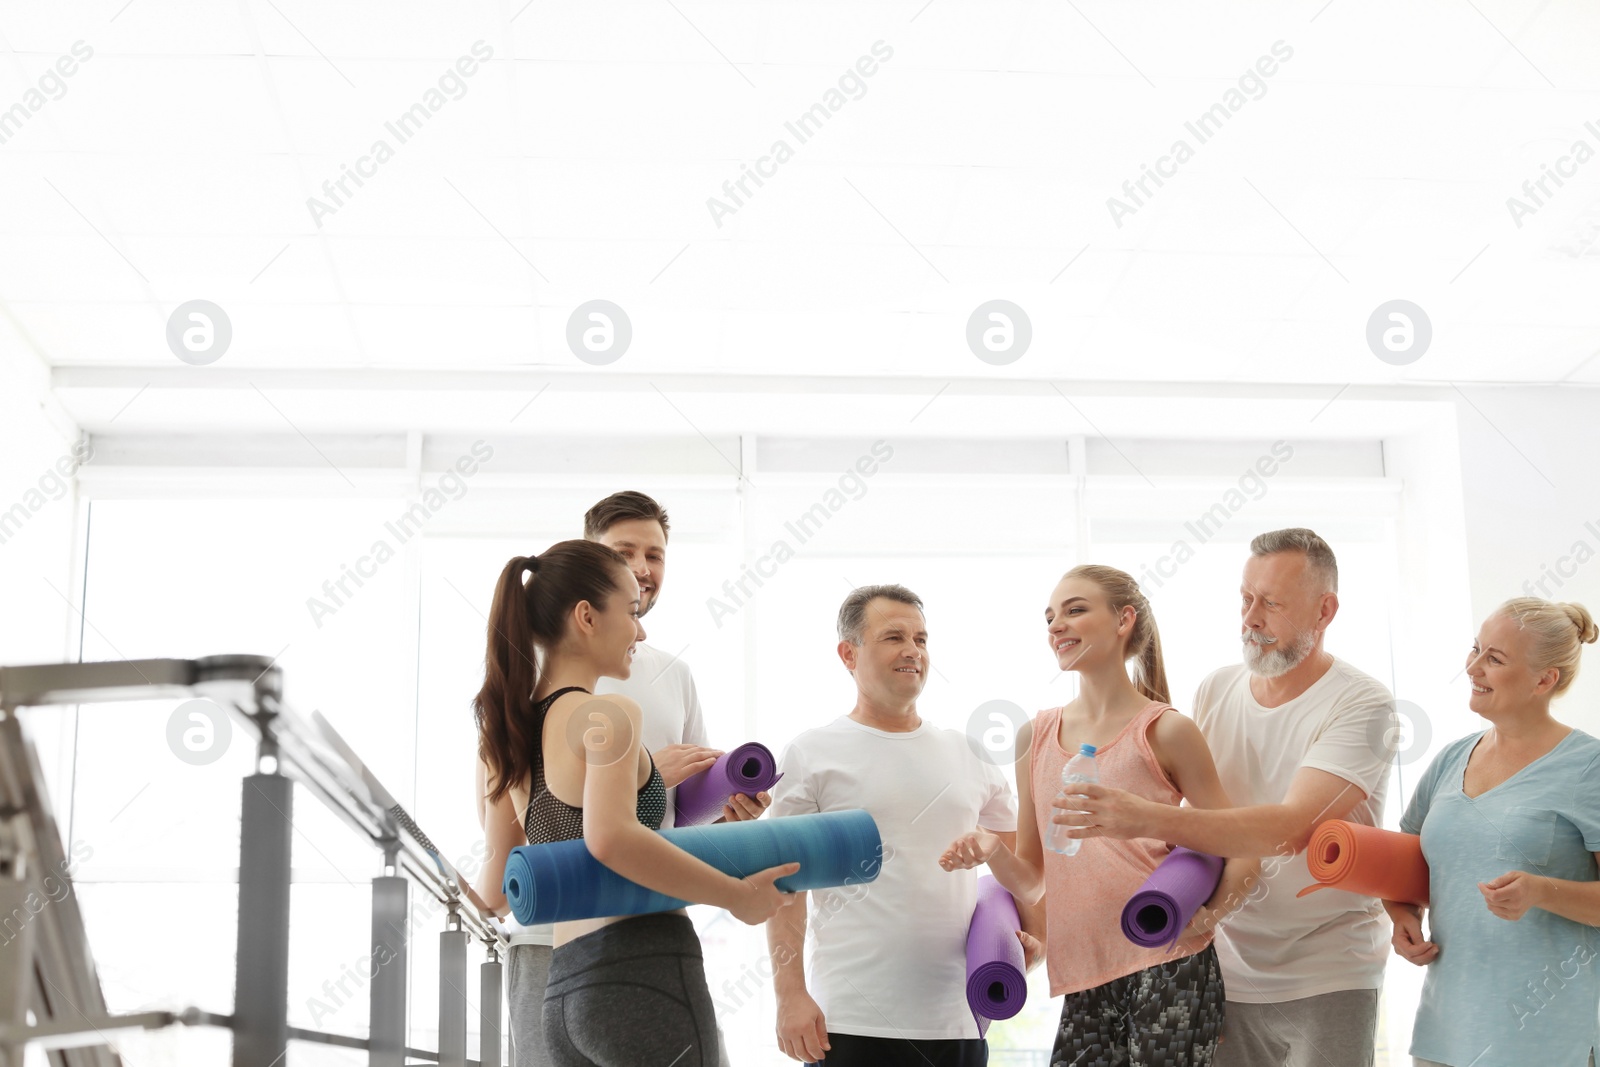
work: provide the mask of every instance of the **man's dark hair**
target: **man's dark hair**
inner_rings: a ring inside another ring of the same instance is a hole
[[[637,491],[623,491],[612,494],[590,508],[584,518],[584,538],[590,540],[598,540],[613,526],[620,522],[638,519],[655,520],[660,524],[664,537],[670,537],[670,526],[667,511],[652,498]]]

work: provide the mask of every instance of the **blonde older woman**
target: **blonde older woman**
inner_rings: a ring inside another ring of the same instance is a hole
[[[1592,1064],[1600,1005],[1600,889],[1596,862],[1600,841],[1600,740],[1551,717],[1550,702],[1568,689],[1576,674],[1582,645],[1600,637],[1590,613],[1578,605],[1521,597],[1504,603],[1484,622],[1468,656],[1469,707],[1489,723],[1487,729],[1446,746],[1424,773],[1401,822],[1402,831],[1420,834],[1431,877],[1430,941],[1424,938],[1421,907],[1384,901],[1394,924],[1393,947],[1408,961],[1428,968],[1410,1050],[1418,1067],[1512,1067]]]

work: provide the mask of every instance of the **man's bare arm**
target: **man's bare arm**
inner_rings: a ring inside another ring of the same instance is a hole
[[[809,893],[801,891],[793,894],[791,900],[776,911],[766,924],[768,946],[772,964],[777,1011],[776,1034],[779,1047],[784,1054],[803,1062],[820,1062],[828,1049],[826,1022],[821,1010],[806,988],[804,969],[804,951]]]
[[[1247,858],[1298,853],[1304,849],[1315,826],[1325,820],[1342,818],[1367,796],[1361,788],[1335,774],[1312,768],[1298,770],[1282,803],[1231,808],[1207,809],[1160,804],[1127,792],[1100,785],[1080,785],[1056,809],[1054,821],[1076,828],[1071,837],[1108,836],[1124,839],[1139,837],[1152,838],[1218,856]]]

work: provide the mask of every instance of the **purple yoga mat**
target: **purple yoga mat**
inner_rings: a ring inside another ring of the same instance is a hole
[[[1021,1010],[1026,1000],[1025,952],[1017,936],[1021,921],[1012,895],[991,876],[983,876],[978,881],[977,902],[967,936],[967,1000],[983,1037],[991,1020],[1011,1018]]]
[[[1157,867],[1128,901],[1121,914],[1122,933],[1133,943],[1148,948],[1174,945],[1199,907],[1211,896],[1219,883],[1224,863],[1224,859],[1177,846]]]
[[[682,826],[709,824],[721,816],[723,807],[731,794],[740,793],[751,796],[771,788],[781,776],[776,772],[776,761],[770,750],[760,743],[750,742],[726,752],[709,768],[687,779],[677,787],[675,799],[675,825]]]

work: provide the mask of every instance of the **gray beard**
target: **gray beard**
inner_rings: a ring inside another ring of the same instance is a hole
[[[1258,677],[1269,679],[1282,676],[1305,661],[1315,646],[1315,631],[1308,631],[1291,645],[1284,647],[1283,639],[1273,646],[1267,647],[1248,640],[1242,642],[1244,664],[1250,672]]]

